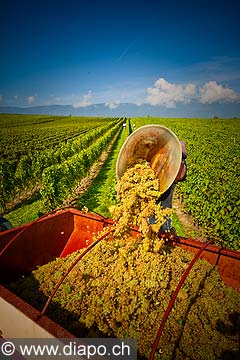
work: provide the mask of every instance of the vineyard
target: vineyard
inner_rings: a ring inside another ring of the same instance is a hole
[[[117,203],[110,210],[115,223],[97,216],[102,225],[92,227],[94,215],[81,212],[83,217],[80,221],[81,225],[77,227],[77,234],[66,244],[61,241],[57,224],[50,226],[42,225],[47,229],[57,229],[55,237],[52,232],[49,243],[56,243],[61,255],[52,260],[51,250],[44,247],[50,257],[48,263],[45,257],[42,265],[34,266],[32,271],[7,284],[8,288],[40,312],[36,318],[46,315],[78,338],[131,338],[137,340],[138,359],[174,359],[178,360],[193,359],[203,360],[232,358],[239,353],[239,338],[238,334],[240,305],[240,294],[230,287],[225,286],[220,275],[220,268],[214,266],[204,259],[198,259],[180,290],[179,285],[197,257],[190,252],[158,237],[159,226],[165,221],[165,216],[170,215],[171,209],[163,209],[156,202],[160,195],[159,182],[148,162],[143,161],[128,168],[116,185]],[[166,316],[165,310],[171,302],[172,306],[159,343],[155,344],[156,335],[160,329],[159,325]],[[29,238],[31,243],[42,243],[33,236],[34,230]],[[156,223],[151,223],[147,220],[151,216],[156,217]],[[69,221],[63,218],[60,221],[69,227]],[[25,244],[30,243],[23,237],[19,239]],[[174,303],[174,294],[179,290],[178,297]],[[215,247],[216,254],[219,259],[219,247]],[[5,267],[12,260],[5,258]],[[42,237],[43,231],[34,231]],[[129,224],[135,225],[135,229],[129,228]],[[231,257],[237,252],[229,252]],[[64,210],[58,213],[63,216]],[[81,249],[81,243],[86,245]],[[234,266],[228,262],[229,267]],[[37,256],[39,260],[39,250]]]
[[[79,180],[88,170],[91,165],[99,156],[103,150],[112,139],[121,126],[123,119],[85,118],[63,117],[7,115],[0,116],[0,123],[2,135],[1,142],[1,155],[2,159],[0,171],[1,180],[1,191],[0,198],[2,210],[6,210],[6,203],[12,200],[28,189],[41,185],[43,198],[47,206],[46,210],[52,208],[61,202],[63,194],[66,194],[66,185],[69,192],[76,179]]]
[[[214,238],[222,241],[222,245],[232,249],[239,250],[239,207],[240,203],[239,176],[239,160],[240,150],[239,143],[240,123],[238,119],[181,119],[139,118],[129,119],[127,131],[121,131],[124,119],[65,117],[22,115],[0,115],[1,134],[1,155],[2,159],[0,171],[1,183],[0,197],[2,212],[6,211],[7,204],[28,190],[38,187],[40,190],[41,208],[43,212],[62,205],[64,201],[73,191],[82,178],[86,176],[92,166],[112,141],[113,145],[111,169],[106,169],[100,185],[93,184],[88,193],[80,197],[77,206],[81,208],[86,205],[91,210],[107,215],[107,205],[114,204],[115,188],[115,161],[121,145],[131,131],[143,125],[150,124],[162,124],[174,131],[180,140],[184,140],[187,144],[188,156],[187,161],[188,169],[186,181],[177,185],[176,194],[180,198],[183,210],[191,215],[195,223],[203,227],[207,237]],[[11,220],[11,214],[6,214]]]
[[[147,124],[153,123],[165,125],[175,132],[179,139],[186,141],[188,153],[187,164],[187,177],[186,181],[178,184],[176,191],[181,199],[183,208],[192,216],[196,223],[203,226],[208,236],[222,241],[223,246],[236,250],[240,249],[239,237],[240,221],[240,215],[239,211],[240,201],[240,189],[239,185],[240,171],[239,167],[240,145],[240,123],[239,119],[155,119],[143,118],[131,120],[138,127]]]

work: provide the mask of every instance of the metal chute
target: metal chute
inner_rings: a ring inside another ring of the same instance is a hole
[[[163,193],[169,188],[174,181],[178,173],[181,164],[182,156],[182,150],[180,141],[174,133],[165,126],[152,124],[143,126],[135,130],[125,141],[118,155],[116,166],[116,175],[118,181],[123,175],[128,167],[136,163],[141,159],[144,159],[149,162],[156,175],[159,180],[159,190]]]

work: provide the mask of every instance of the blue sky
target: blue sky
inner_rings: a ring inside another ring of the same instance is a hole
[[[71,104],[77,108],[97,103],[104,103],[111,108],[116,108],[121,103],[147,104],[171,109],[182,105],[191,106],[195,103],[204,107],[210,104],[231,104],[240,110],[240,1],[235,0],[201,1],[124,0],[118,1],[97,0],[81,1],[50,1],[10,0],[1,3],[0,16],[1,44],[0,105],[28,107],[27,106],[58,104]]]

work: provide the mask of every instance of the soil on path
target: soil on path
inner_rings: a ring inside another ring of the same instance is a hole
[[[104,151],[99,160],[91,167],[87,176],[81,180],[74,190],[71,198],[67,198],[63,204],[63,206],[73,206],[79,201],[79,197],[85,193],[89,188],[96,177],[99,173],[104,163],[107,159],[110,153],[115,140],[118,135],[118,133],[109,146],[106,151]],[[201,241],[207,241],[207,238],[205,234],[203,229],[195,224],[191,216],[184,211],[183,205],[175,192],[173,199],[173,208],[178,218],[185,233],[187,238],[192,238]],[[7,209],[6,213],[16,209],[25,204],[30,198],[38,193],[40,189],[40,185],[31,190],[27,191],[23,194],[17,199],[7,204]]]
[[[173,208],[180,222],[185,233],[187,238],[191,238],[199,241],[206,242],[208,239],[205,233],[203,228],[195,224],[193,218],[186,212],[184,210],[183,203],[182,205],[180,198],[176,195],[178,194],[174,194],[173,199]]]
[[[87,177],[83,178],[73,191],[71,198],[68,198],[64,201],[63,206],[73,205],[77,203],[80,197],[83,193],[87,191],[93,181],[100,171],[104,163],[108,157],[111,151],[113,145],[119,133],[117,133],[112,141],[106,151],[104,151],[97,162],[93,164],[89,171]],[[32,197],[37,195],[41,189],[41,185],[38,185],[31,190],[27,190],[15,199],[11,201],[6,204],[6,209],[4,213],[5,214],[15,210],[20,207],[27,203]]]
[[[73,206],[78,202],[80,197],[89,189],[94,179],[96,178],[105,162],[110,154],[114,144],[119,134],[119,132],[118,132],[108,147],[102,154],[97,162],[93,164],[89,171],[89,172],[88,176],[87,176],[80,181],[80,182],[75,188],[71,197],[66,199],[63,204],[63,206],[67,206],[71,205]]]
[[[36,196],[39,192],[41,188],[41,185],[37,184],[34,188],[30,189],[27,190],[22,193],[13,200],[7,202],[5,206],[6,208],[3,215],[7,214],[19,208],[25,204],[31,199]]]

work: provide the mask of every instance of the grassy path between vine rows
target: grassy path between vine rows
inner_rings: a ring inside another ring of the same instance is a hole
[[[43,214],[41,210],[42,208],[40,192],[36,192],[32,197],[30,197],[20,204],[14,208],[14,209],[3,216],[10,221],[14,227],[30,222],[36,219]],[[113,141],[108,148],[101,156],[99,160],[92,166],[87,175],[80,183],[73,192],[73,196],[71,199],[67,199],[63,206],[69,205],[73,205],[75,207],[80,208],[76,204],[80,196],[78,192],[80,187],[81,188],[80,192],[85,192],[91,184],[93,180],[97,175],[111,152],[114,145],[118,140],[118,135]],[[76,196],[78,197],[76,202]],[[83,184],[83,186],[80,185]]]
[[[108,208],[115,203],[115,191],[116,179],[115,172],[117,157],[122,146],[128,135],[127,129],[121,132],[112,145],[112,146],[91,169],[87,177],[82,180],[78,187],[76,187],[74,196],[70,199],[67,199],[63,205],[71,205],[76,208],[81,209],[86,206],[91,212],[98,213],[106,217],[111,217]],[[40,194],[37,192],[34,196],[26,200],[20,207],[9,213],[5,217],[15,226],[30,222],[38,218],[41,214],[41,201]],[[194,228],[190,220],[186,220],[186,216],[176,204],[176,199],[174,202],[174,212],[172,224],[179,236],[197,238],[199,237],[199,233]]]
[[[16,227],[23,224],[33,221],[38,218],[41,214],[40,215],[39,210],[41,207],[41,202],[40,193],[38,192],[28,199],[24,201],[25,202],[21,204],[21,206],[15,208],[15,210],[8,212],[10,213],[4,214],[5,218],[10,221],[13,226]]]
[[[111,217],[108,209],[111,205],[115,204],[115,194],[116,196],[115,187],[116,183],[115,172],[117,158],[122,145],[126,139],[128,134],[123,131],[119,139],[115,143],[109,156],[105,163],[103,165],[99,173],[92,183],[88,190],[81,196],[76,206],[81,209],[85,205],[90,211],[98,213],[106,217]],[[186,214],[185,217],[178,207],[178,215],[176,212],[176,199],[175,201],[173,220],[172,224],[176,231],[179,236],[188,237],[198,237],[199,235],[196,228],[192,226],[190,219],[186,220]],[[183,220],[183,223],[179,220],[180,216]]]
[[[83,206],[87,207],[90,211],[98,213],[106,217],[110,216],[108,209],[111,205],[115,204],[115,197],[116,193],[115,189],[116,183],[116,172],[115,172],[117,157],[121,147],[128,135],[127,130],[122,130],[122,131],[118,138],[114,144],[111,152],[101,168],[100,172],[98,174],[91,184],[89,188],[79,199],[77,203],[77,207],[81,209]]]

